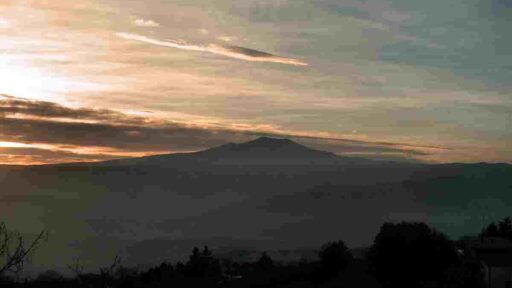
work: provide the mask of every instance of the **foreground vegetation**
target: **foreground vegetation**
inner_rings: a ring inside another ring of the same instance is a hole
[[[475,288],[484,287],[484,282],[482,266],[468,251],[464,241],[451,241],[443,234],[422,223],[403,223],[394,224],[387,223],[382,226],[372,245],[364,254],[362,258],[355,259],[343,241],[330,242],[319,249],[318,260],[312,261],[303,260],[293,263],[276,263],[264,252],[256,262],[237,262],[227,259],[218,259],[208,247],[193,249],[187,262],[165,263],[144,271],[123,267],[117,257],[111,266],[100,269],[97,273],[85,273],[78,263],[70,268],[76,275],[72,278],[66,278],[54,271],[48,271],[31,280],[15,281],[5,272],[0,279],[0,287],[196,287],[291,287],[295,288],[308,287],[425,287],[456,287]],[[512,224],[509,218],[497,224],[492,224],[482,232],[481,237],[492,236],[512,238]],[[5,253],[0,255],[5,261],[9,255]]]

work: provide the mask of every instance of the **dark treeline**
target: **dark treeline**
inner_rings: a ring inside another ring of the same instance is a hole
[[[54,271],[44,272],[34,279],[13,281],[5,274],[0,281],[0,287],[186,287],[288,287],[292,288],[311,287],[394,287],[461,287],[470,288],[484,287],[483,267],[472,254],[467,252],[463,241],[451,241],[443,234],[423,223],[387,223],[382,226],[371,247],[366,250],[361,257],[355,258],[343,241],[331,242],[326,244],[319,249],[317,260],[302,260],[291,263],[276,263],[265,252],[255,262],[239,262],[228,259],[220,259],[207,247],[193,249],[187,261],[175,263],[165,263],[144,271],[122,267],[117,257],[112,266],[100,269],[97,273],[84,273],[78,263],[71,268],[76,277],[66,278]],[[497,224],[492,224],[481,233],[480,237],[493,236],[511,236],[512,227],[510,217]]]

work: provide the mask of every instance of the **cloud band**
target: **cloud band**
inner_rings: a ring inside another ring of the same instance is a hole
[[[167,41],[162,41],[141,35],[128,33],[116,33],[117,36],[124,39],[142,42],[160,46],[185,50],[194,51],[207,52],[231,58],[255,62],[264,62],[277,63],[298,66],[307,66],[307,63],[297,59],[282,57],[256,50],[238,46],[224,46],[215,44],[211,44],[204,46],[169,40]]]

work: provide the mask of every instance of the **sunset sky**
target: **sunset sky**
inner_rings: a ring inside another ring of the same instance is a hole
[[[422,1],[400,0],[145,0],[1,0],[0,8],[0,164],[34,164],[100,160],[175,152],[195,151],[224,143],[246,141],[262,135],[289,137],[303,144],[343,155],[436,162],[512,162],[512,0],[440,0]]]

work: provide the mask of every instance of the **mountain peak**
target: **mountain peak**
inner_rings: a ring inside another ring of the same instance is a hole
[[[244,143],[240,144],[242,145],[255,146],[266,146],[270,147],[274,146],[291,145],[297,145],[301,146],[301,145],[293,141],[286,138],[273,138],[265,136],[263,136],[254,140]]]
[[[321,158],[334,156],[329,152],[321,151],[312,149],[295,142],[289,139],[283,138],[266,137],[264,136],[251,141],[237,144],[231,143],[223,145],[203,151],[203,153],[213,156],[228,158],[236,157],[247,158]]]

